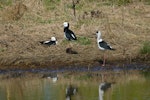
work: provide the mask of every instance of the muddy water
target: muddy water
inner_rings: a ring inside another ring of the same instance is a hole
[[[107,71],[87,72],[69,72],[57,73],[58,77],[58,80],[54,82],[51,78],[43,77],[43,73],[35,74],[37,75],[32,74],[28,76],[16,77],[12,78],[1,78],[0,83],[0,100],[66,100],[66,88],[70,85],[71,85],[77,89],[77,93],[71,96],[71,100],[99,100],[99,84],[105,81],[110,82],[112,83],[110,88],[104,92],[103,100],[150,100],[150,72],[136,71],[132,70],[132,71]]]

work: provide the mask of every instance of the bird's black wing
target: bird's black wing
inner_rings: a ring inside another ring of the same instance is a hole
[[[77,38],[73,31],[72,31],[68,29],[65,33],[66,33],[66,37],[70,40],[77,40]]]
[[[112,50],[112,48],[104,41],[100,42],[99,43],[100,47],[104,48],[105,49]]]
[[[56,45],[56,42],[54,41],[44,42],[46,41],[42,41],[39,43],[50,46],[51,45]]]

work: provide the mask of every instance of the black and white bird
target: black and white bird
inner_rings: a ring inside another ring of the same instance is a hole
[[[99,31],[96,32],[97,37],[97,41],[98,47],[99,49],[104,51],[107,50],[116,50],[109,45],[109,44],[104,41],[103,40],[101,37],[101,32]],[[105,54],[104,52],[103,59],[103,65],[101,66],[105,66]]]
[[[77,91],[77,88],[72,86],[73,85],[69,85],[66,89],[66,100],[71,100],[71,96],[75,95]]]
[[[69,28],[69,23],[67,22],[65,22],[63,23],[64,27],[64,35],[66,39],[70,41],[71,40],[77,40],[77,38],[73,31],[72,32]]]
[[[105,91],[109,88],[111,87],[111,83],[104,82],[100,84],[99,87],[99,100],[103,100],[103,96]]]
[[[46,41],[40,41],[41,44],[48,45],[48,46],[52,45],[56,45],[57,43],[57,41],[55,37],[51,37],[51,39]]]

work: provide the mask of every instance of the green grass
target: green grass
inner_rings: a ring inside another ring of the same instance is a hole
[[[80,35],[78,38],[77,36],[77,41],[69,41],[65,39],[62,41],[62,44],[66,44],[65,45],[71,42],[77,43],[81,45],[90,45],[91,43],[90,39],[86,38],[88,37],[82,37],[84,36],[81,37]]]
[[[5,48],[0,48],[0,52],[4,52],[5,50]]]
[[[133,2],[132,0],[106,0],[106,2],[105,0],[103,4],[108,6],[113,5],[122,6],[123,5],[127,5]]]
[[[48,24],[52,23],[52,20],[50,19],[42,19],[42,17],[37,17],[33,19],[33,18],[30,19],[38,23],[44,24]]]
[[[78,43],[82,45],[87,45],[91,44],[90,38],[89,40],[87,37],[78,37],[77,43]]]
[[[124,5],[128,5],[126,4],[132,3],[132,0],[115,0],[115,3],[119,6]]]
[[[150,54],[150,41],[146,41],[146,43],[145,41],[141,50],[141,54]]]
[[[150,5],[150,0],[144,0],[145,4]]]
[[[12,4],[12,0],[0,0],[0,9],[3,9],[3,7],[8,6]]]
[[[45,6],[47,10],[53,10],[57,7],[55,6],[61,1],[59,0],[45,0],[43,1]]]

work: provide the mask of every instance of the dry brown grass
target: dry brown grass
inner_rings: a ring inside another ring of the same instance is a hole
[[[0,11],[0,29],[0,63],[3,65],[31,65],[35,64],[35,66],[50,64],[49,66],[54,65],[64,64],[68,65],[71,64],[73,65],[85,63],[92,64],[97,59],[101,59],[103,53],[97,47],[95,36],[95,30],[101,30],[103,39],[110,43],[113,47],[117,49],[115,52],[108,52],[108,60],[112,61],[116,60],[117,61],[127,59],[133,59],[139,56],[139,51],[141,48],[143,42],[150,39],[149,31],[150,31],[150,5],[145,5],[141,2],[137,2],[130,4],[126,6],[110,6],[102,5],[102,3],[93,2],[87,3],[86,1],[82,0],[80,2],[77,6],[76,17],[73,16],[73,10],[67,6],[73,2],[68,2],[65,0],[61,0],[57,6],[56,4],[56,9],[46,10],[46,8],[40,0],[23,0],[23,3],[14,3],[14,5],[7,7]],[[62,24],[65,20],[66,21],[70,22],[70,28],[76,33],[77,37],[83,36],[89,38],[92,43],[89,45],[81,45],[75,42],[68,43],[64,43],[63,27]],[[58,45],[50,47],[45,47],[39,44],[39,41],[48,39],[52,36],[55,36],[58,40]],[[76,55],[69,55],[65,53],[65,49],[71,45],[80,54]],[[91,11],[99,12],[91,16]],[[17,5],[23,5],[20,7]]]

